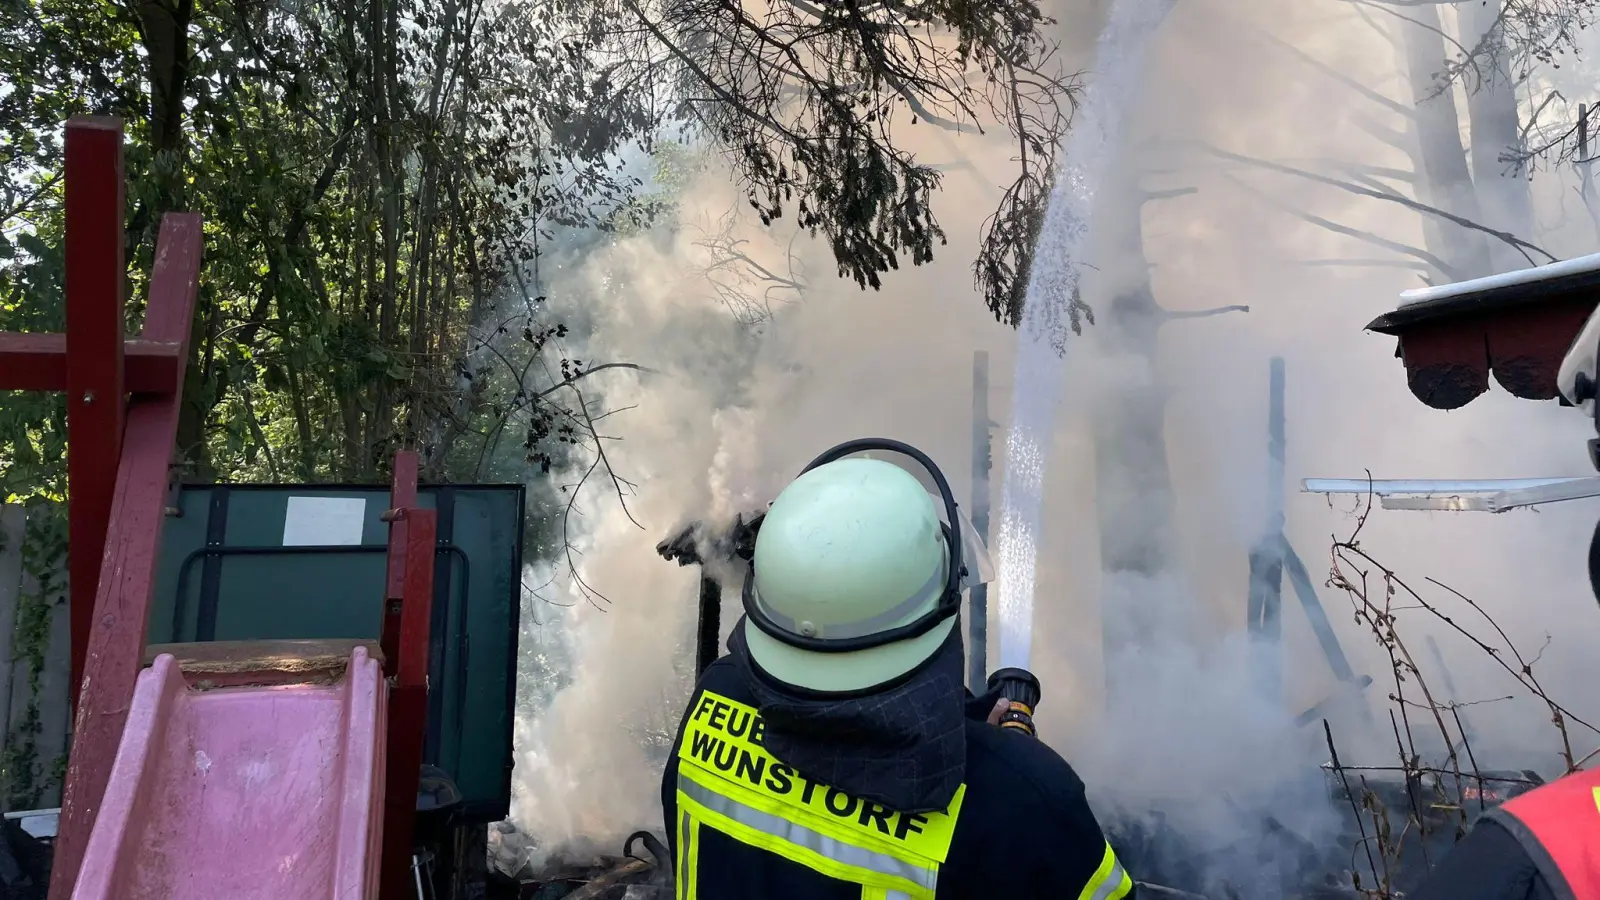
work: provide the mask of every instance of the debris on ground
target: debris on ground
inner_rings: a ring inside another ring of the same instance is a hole
[[[48,845],[27,832],[20,822],[12,818],[0,818],[0,897],[9,900],[44,900],[50,878],[50,850]]]
[[[508,822],[490,824],[487,838],[490,867],[492,871],[518,882],[531,878],[533,874],[529,867],[538,849],[537,841]]]
[[[491,826],[489,838],[491,866],[495,873],[488,897],[492,900],[670,900],[673,893],[672,872],[667,847],[657,835],[641,831],[627,838],[621,855],[599,854],[554,856],[536,869],[531,863],[538,850],[537,841],[506,822]]]

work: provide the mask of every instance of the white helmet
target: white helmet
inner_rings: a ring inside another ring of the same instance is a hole
[[[962,587],[989,578],[981,544],[959,514],[942,475],[921,452],[898,442],[870,438],[839,446],[820,457],[777,497],[761,522],[744,591],[744,636],[752,659],[760,669],[784,683],[819,691],[854,691],[884,684],[915,669],[940,648],[957,622]],[[850,453],[875,448],[909,455],[930,472],[955,528],[942,522],[934,499],[912,473],[890,461],[848,457]],[[963,543],[976,544],[964,554]]]

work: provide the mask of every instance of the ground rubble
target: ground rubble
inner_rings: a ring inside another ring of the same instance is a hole
[[[670,900],[673,894],[672,875],[668,852],[660,836],[640,831],[626,839],[620,855],[575,850],[552,855],[538,866],[532,864],[538,850],[535,840],[505,822],[490,827],[489,845],[491,877],[486,900]]]
[[[44,900],[50,877],[50,850],[47,844],[27,833],[19,822],[6,818],[0,818],[0,898],[7,900]]]

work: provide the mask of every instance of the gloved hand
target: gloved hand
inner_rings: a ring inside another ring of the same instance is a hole
[[[999,695],[997,691],[987,692],[983,695],[975,696],[966,691],[966,717],[973,719],[983,718],[988,724],[999,725],[1000,718],[1009,707],[1009,699]]]

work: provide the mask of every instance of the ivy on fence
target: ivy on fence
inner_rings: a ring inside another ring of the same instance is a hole
[[[57,607],[65,603],[66,577],[67,520],[61,503],[37,502],[29,505],[21,552],[24,590],[19,590],[14,630],[10,638],[15,678],[26,675],[27,701],[20,713],[14,712],[6,728],[4,744],[0,749],[0,793],[8,809],[38,808],[45,792],[60,784],[65,772],[65,752],[55,759],[39,760],[39,739],[42,731],[41,690]]]

